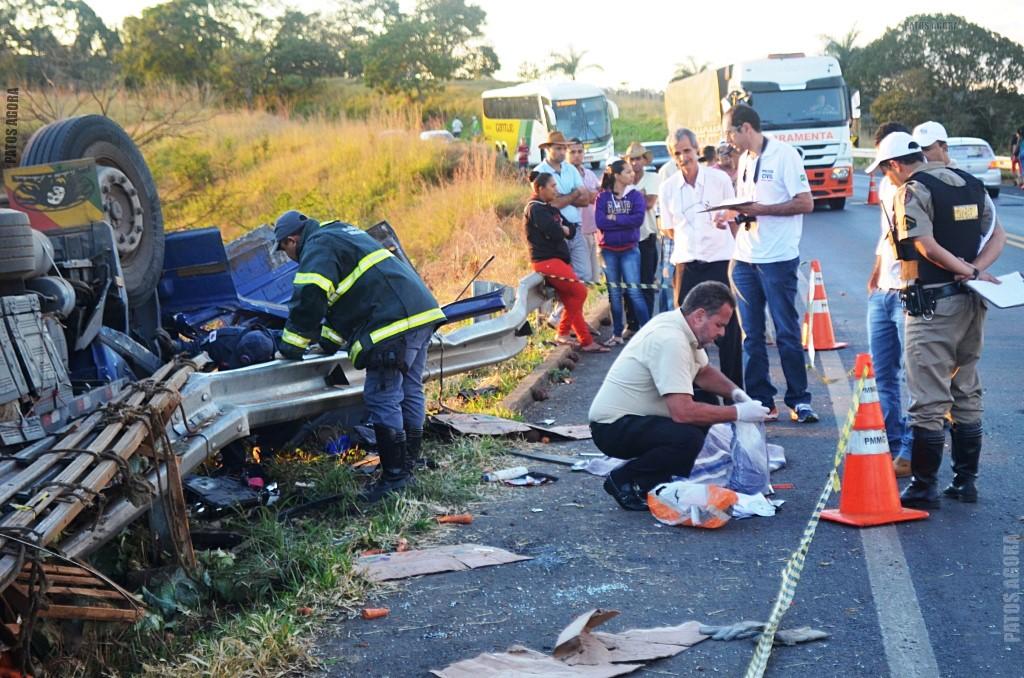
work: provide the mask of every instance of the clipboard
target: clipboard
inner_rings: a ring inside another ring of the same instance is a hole
[[[755,202],[749,199],[741,198],[731,198],[733,199],[726,200],[716,205],[700,211],[700,213],[705,213],[714,211],[729,210],[743,211],[740,208],[751,205]]]
[[[998,277],[1002,284],[971,280],[966,283],[969,288],[980,295],[988,302],[998,308],[1010,308],[1024,306],[1024,276],[1019,272],[1014,272]]]

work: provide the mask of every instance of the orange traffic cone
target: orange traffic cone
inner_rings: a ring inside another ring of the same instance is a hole
[[[836,341],[831,320],[820,264],[819,260],[811,260],[811,279],[810,283],[813,287],[813,296],[803,322],[802,335],[803,348],[808,349],[809,341],[813,339],[813,350],[832,350],[845,348],[848,343]],[[809,336],[809,332],[813,332],[813,336]]]
[[[839,508],[822,511],[821,518],[858,527],[872,526],[928,518],[929,512],[905,508],[901,505],[870,355],[857,354],[854,379],[859,380],[867,369],[867,375],[849,440],[845,461]]]
[[[869,176],[869,184],[867,200],[867,205],[878,205],[880,202],[873,172]]]

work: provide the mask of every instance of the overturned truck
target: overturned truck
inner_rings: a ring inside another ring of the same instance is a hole
[[[0,209],[0,588],[13,610],[30,605],[33,572],[55,558],[65,563],[88,556],[147,511],[179,551],[190,549],[181,498],[181,479],[230,444],[262,431],[334,411],[342,422],[359,423],[363,374],[353,368],[345,352],[293,362],[273,361],[238,369],[212,371],[209,357],[174,355],[175,337],[195,336],[208,328],[254,321],[267,328],[283,328],[296,265],[274,251],[270,228],[262,227],[225,246],[216,227],[165,233],[157,189],[140,153],[126,133],[110,119],[93,114],[43,126],[28,142],[19,167],[5,172]],[[449,324],[471,319],[433,335],[426,378],[436,378],[500,362],[524,349],[530,330],[527,316],[547,298],[542,278],[532,273],[513,290],[501,289],[444,306]],[[384,221],[368,232],[411,267],[392,228]]]

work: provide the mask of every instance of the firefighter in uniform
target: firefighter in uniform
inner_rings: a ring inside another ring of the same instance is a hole
[[[376,436],[382,471],[378,480],[363,494],[371,502],[407,485],[414,469],[424,464],[420,458],[425,414],[425,399],[421,382],[433,330],[446,319],[438,303],[415,272],[361,229],[336,220],[323,224],[292,209],[279,216],[275,226],[276,246],[299,264],[287,322],[278,348],[285,359],[300,359],[311,343],[317,342],[326,354],[333,354],[345,343],[351,361],[357,369],[367,369],[363,396]]]
[[[904,507],[939,508],[938,477],[944,444],[947,415],[951,420],[953,481],[943,494],[967,503],[978,500],[975,486],[982,443],[982,391],[976,367],[981,354],[986,308],[981,298],[962,283],[968,280],[998,281],[986,270],[1000,254],[1002,241],[992,238],[982,247],[983,226],[995,221],[983,184],[968,173],[936,163],[926,163],[918,143],[906,132],[893,132],[879,142],[876,159],[867,172],[880,168],[898,188],[894,202],[895,214],[893,239],[906,287],[901,295],[907,315],[905,330],[905,362],[911,401],[908,413],[913,432],[911,467],[913,480],[900,497]]]

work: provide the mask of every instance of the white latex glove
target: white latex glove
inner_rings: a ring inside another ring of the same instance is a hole
[[[744,402],[739,402],[734,405],[737,413],[737,421],[753,423],[763,422],[769,413],[769,408],[763,406],[760,402],[749,400]]]
[[[752,399],[746,392],[739,388],[735,388],[731,394],[731,398],[734,403],[750,402]]]

